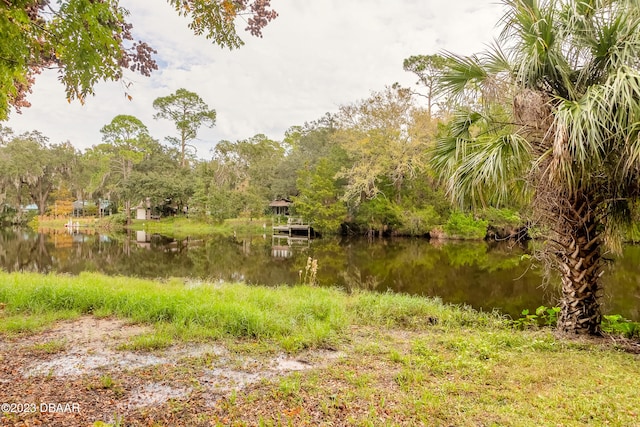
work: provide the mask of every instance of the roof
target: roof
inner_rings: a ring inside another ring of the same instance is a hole
[[[77,200],[72,203],[74,209],[81,209],[89,207],[93,207],[97,205],[96,204],[93,200]],[[105,208],[109,206],[110,202],[110,201],[105,199],[101,199],[100,202],[100,207],[104,209]]]
[[[269,206],[272,207],[287,207],[291,205],[292,203],[291,201],[284,199],[280,199],[282,200],[276,200],[270,203]]]

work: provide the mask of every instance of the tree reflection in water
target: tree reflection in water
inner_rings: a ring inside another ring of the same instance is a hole
[[[309,257],[317,258],[319,267],[317,277],[320,286],[338,286],[348,291],[364,289],[382,292],[389,291],[440,297],[443,301],[456,304],[467,304],[486,311],[497,309],[516,318],[523,308],[535,309],[539,305],[553,305],[558,294],[555,286],[542,287],[542,274],[526,255],[526,248],[504,244],[488,244],[484,242],[431,242],[421,239],[382,239],[378,240],[327,238],[288,245],[286,241],[275,241],[269,236],[230,237],[218,235],[179,239],[139,232],[106,236],[93,233],[89,230],[35,232],[28,230],[0,229],[0,267],[8,271],[30,271],[78,274],[84,271],[97,271],[105,274],[155,278],[184,277],[218,281],[242,281],[252,284],[277,285],[298,283]],[[605,312],[617,313],[634,320],[640,320],[640,247],[628,245],[624,249],[624,256],[609,268],[604,278],[607,294],[604,301]]]

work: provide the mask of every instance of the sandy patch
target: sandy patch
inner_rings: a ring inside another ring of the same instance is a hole
[[[292,357],[282,354],[262,360],[249,358],[230,360],[222,358],[217,361],[212,368],[204,371],[198,382],[208,390],[210,398],[207,402],[208,406],[214,405],[222,397],[228,396],[230,392],[239,391],[252,384],[282,376],[292,372],[306,370],[325,366],[333,360],[342,357],[344,353],[334,351],[309,351],[296,357]]]
[[[170,399],[184,398],[188,396],[192,390],[192,388],[174,387],[159,383],[147,383],[134,391],[127,400],[127,401],[119,405],[121,408],[132,409],[163,404]]]
[[[294,357],[284,354],[254,357],[232,352],[218,344],[181,344],[151,353],[117,350],[132,337],[153,331],[151,327],[130,324],[119,319],[98,319],[90,317],[83,317],[77,320],[62,322],[45,332],[6,343],[0,349],[0,362],[5,358],[11,358],[13,366],[11,370],[15,377],[0,377],[0,383],[7,387],[16,379],[40,381],[55,378],[63,382],[81,382],[91,378],[100,378],[103,374],[113,378],[131,378],[118,386],[120,396],[115,406],[123,413],[140,408],[158,406],[172,399],[189,399],[195,387],[203,392],[209,407],[232,393],[264,380],[271,380],[295,371],[302,371],[326,365],[343,354],[335,351],[309,351]],[[206,355],[215,357],[204,359],[206,363],[193,371],[192,384],[186,383],[179,384],[148,375],[140,375],[137,370],[159,366],[161,378],[165,371],[180,369],[180,364]],[[51,352],[34,351],[34,349],[52,342],[60,344]],[[20,357],[10,357],[18,353]]]
[[[152,327],[132,324],[119,319],[107,318],[97,318],[85,316],[75,320],[60,323],[53,328],[39,335],[39,341],[46,341],[49,339],[63,339],[71,345],[80,345],[88,347],[100,346],[101,347],[108,346],[119,343],[130,337],[153,331]]]
[[[90,317],[83,317],[77,320],[64,322],[43,333],[16,341],[13,345],[12,351],[27,352],[37,346],[52,342],[59,342],[63,349],[41,360],[34,360],[23,367],[22,371],[25,376],[45,375],[59,377],[90,375],[106,371],[121,370],[133,370],[149,366],[174,363],[181,358],[200,356],[207,353],[224,354],[224,349],[217,345],[174,346],[164,351],[152,353],[117,350],[118,346],[127,342],[129,338],[154,331],[151,327],[131,324],[118,319],[98,319]]]

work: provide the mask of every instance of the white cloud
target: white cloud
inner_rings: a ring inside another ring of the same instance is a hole
[[[182,87],[199,94],[218,114],[217,125],[212,129],[202,129],[198,144],[200,157],[208,157],[208,151],[217,141],[244,139],[260,132],[279,140],[289,127],[318,119],[328,112],[335,112],[339,105],[365,98],[373,91],[396,82],[406,85],[414,84],[414,77],[402,69],[402,60],[410,55],[435,53],[443,49],[463,54],[479,51],[497,35],[495,25],[501,14],[501,6],[493,2],[477,0],[397,0],[392,2],[381,0],[326,0],[311,2],[296,0],[275,0],[271,3],[281,15],[264,30],[264,39],[257,39],[242,33],[247,45],[233,51],[219,49],[204,38],[194,36],[187,27],[187,20],[181,17],[166,3],[131,0],[122,4],[130,9],[136,38],[146,41],[158,50],[157,60],[162,67],[149,78],[131,75],[133,85],[126,90],[133,96],[133,101],[126,100],[121,83],[101,83],[96,86],[96,96],[88,99],[84,107],[76,102],[69,104],[53,71],[39,76],[30,99],[33,106],[19,115],[13,114],[7,125],[18,132],[36,129],[49,136],[52,142],[70,141],[78,147],[85,148],[100,142],[100,128],[118,114],[133,114],[148,126],[153,136],[161,140],[175,132],[169,121],[153,119],[152,103],[155,98],[167,95]]]

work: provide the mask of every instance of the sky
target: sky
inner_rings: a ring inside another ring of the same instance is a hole
[[[32,105],[20,114],[12,113],[5,125],[19,133],[38,129],[52,143],[69,142],[83,150],[101,142],[100,129],[119,114],[134,115],[145,124],[153,137],[163,142],[165,137],[177,135],[174,126],[169,120],[155,120],[152,104],[156,98],[169,95],[181,88],[197,93],[217,114],[216,126],[200,129],[196,143],[199,158],[211,158],[211,149],[221,140],[237,141],[261,134],[280,141],[288,128],[319,119],[327,113],[337,112],[340,106],[356,102],[395,83],[415,88],[416,77],[402,68],[403,60],[411,55],[432,54],[447,51],[465,55],[481,51],[498,36],[499,30],[496,25],[503,12],[502,5],[493,0],[272,0],[271,4],[280,15],[263,30],[263,38],[256,38],[243,31],[244,23],[240,22],[240,34],[246,45],[232,51],[218,47],[203,37],[196,36],[187,28],[188,20],[178,16],[166,1],[124,0],[119,4],[129,10],[135,38],[145,41],[158,51],[155,58],[160,67],[149,78],[127,72],[126,77],[133,84],[126,89],[121,82],[106,82],[95,85],[96,96],[87,98],[83,106],[78,101],[67,102],[63,87],[57,80],[57,73],[51,70],[39,75],[29,99]],[[126,99],[125,92],[132,96],[132,100]]]

